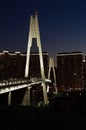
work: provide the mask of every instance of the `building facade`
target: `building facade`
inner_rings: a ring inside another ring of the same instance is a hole
[[[85,55],[81,52],[73,52],[69,53],[58,53],[57,56],[57,85],[58,89],[63,91],[66,90],[80,90],[84,88],[84,81],[83,66],[83,55]]]
[[[83,59],[83,69],[84,81],[83,80],[84,85],[84,89],[86,89],[86,54],[84,54]]]
[[[33,77],[37,77],[40,78],[41,76],[40,63],[39,58],[39,54],[35,52],[36,53],[31,53],[30,58],[30,66],[29,70],[30,68],[29,75],[30,76],[33,78]],[[48,78],[48,74],[49,64],[49,54],[45,52],[44,54],[43,52],[43,61],[44,65],[45,77]]]
[[[25,72],[26,57],[26,53],[14,52],[2,51],[4,52],[0,52],[0,80],[14,78],[24,78]],[[40,69],[39,54],[37,53],[31,53],[30,58],[30,69],[29,76],[32,77],[40,77]],[[44,52],[43,55],[43,59],[45,72],[45,76],[48,77],[49,61],[49,54]]]

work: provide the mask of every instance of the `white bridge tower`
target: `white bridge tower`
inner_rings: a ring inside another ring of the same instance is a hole
[[[48,104],[48,101],[46,87],[45,79],[44,66],[43,61],[42,50],[40,36],[39,28],[38,21],[38,16],[36,12],[35,15],[36,16],[31,15],[30,20],[29,34],[28,41],[27,53],[26,60],[25,75],[25,76],[27,79],[29,75],[29,71],[30,57],[30,50],[32,46],[32,39],[35,38],[36,38],[37,42],[37,45],[39,53],[40,67],[41,74],[42,84],[43,89],[44,103],[47,104]]]
[[[53,57],[50,57],[49,64],[48,79],[50,79],[50,73],[52,68],[53,72],[54,80],[55,88],[55,93],[57,93],[56,81],[56,77],[55,68]],[[49,89],[49,88],[48,87],[48,89]]]

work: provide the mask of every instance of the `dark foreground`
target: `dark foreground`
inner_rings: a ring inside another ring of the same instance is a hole
[[[86,114],[84,110],[84,112],[80,110],[80,111],[73,110],[73,111],[60,110],[53,105],[53,106],[38,107],[26,106],[18,106],[4,107],[0,109],[0,130],[33,130],[46,130],[44,129],[51,130],[86,130]]]

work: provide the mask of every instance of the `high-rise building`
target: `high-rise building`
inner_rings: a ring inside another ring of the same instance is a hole
[[[33,77],[31,78],[36,77],[40,78],[41,76],[40,66],[39,55],[38,53],[31,53],[30,58],[30,69],[29,67],[30,71],[29,73],[30,77]],[[43,52],[43,59],[44,65],[45,77],[48,78],[48,74],[49,64],[49,54],[45,52],[44,54]]]
[[[83,70],[83,55],[85,55],[81,52],[72,52],[68,53],[58,53],[57,56],[57,85],[58,89],[63,91],[66,90],[79,90],[83,89],[84,85],[83,83],[84,79]]]
[[[24,78],[25,72],[26,57],[26,53],[14,52],[2,51],[4,52],[0,52],[0,80],[4,79],[17,78]],[[30,58],[30,77],[41,77],[40,75],[40,71],[39,58],[39,54],[37,53],[31,53]],[[43,57],[44,67],[46,79],[48,77],[49,61],[49,54],[47,52],[43,52]]]
[[[22,60],[24,60],[22,56],[20,55],[23,55],[19,52],[12,52],[4,51],[0,53],[0,79],[4,79],[15,78],[19,78],[23,77],[24,73],[23,71],[25,64],[24,66],[25,63],[23,62],[26,62]]]
[[[83,75],[84,79],[83,83],[84,85],[84,89],[86,89],[86,54],[84,54],[83,59]]]

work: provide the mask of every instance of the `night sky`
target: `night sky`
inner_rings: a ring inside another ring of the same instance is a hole
[[[45,51],[49,52],[49,54],[54,56],[55,57],[57,53],[62,52],[81,51],[85,53],[86,51],[86,4],[85,0],[1,0],[0,3],[0,50],[17,51],[26,52],[28,38],[30,15],[33,15],[36,10],[38,13],[40,31],[41,37],[42,47],[43,51]]]

